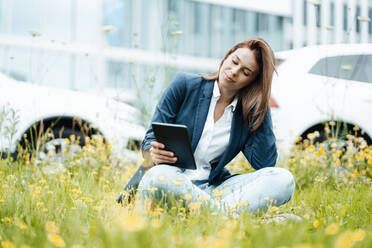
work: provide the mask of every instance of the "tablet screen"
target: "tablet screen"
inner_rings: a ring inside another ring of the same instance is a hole
[[[196,169],[196,166],[192,150],[191,144],[188,133],[186,125],[173,124],[153,122],[152,124],[152,128],[154,132],[155,137],[157,141],[165,145],[165,150],[173,152],[177,158],[177,163],[171,164],[180,168],[189,169]]]

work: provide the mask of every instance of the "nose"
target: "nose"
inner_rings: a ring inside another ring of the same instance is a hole
[[[232,76],[236,77],[235,76],[237,75],[239,68],[238,66],[233,66],[231,69]]]

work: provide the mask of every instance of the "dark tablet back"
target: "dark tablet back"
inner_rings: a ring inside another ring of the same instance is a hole
[[[196,169],[196,166],[189,137],[186,125],[171,124],[165,123],[152,122],[152,128],[154,132],[155,137],[157,141],[165,145],[165,150],[174,152],[175,155],[178,159],[174,165],[181,168],[188,169]]]

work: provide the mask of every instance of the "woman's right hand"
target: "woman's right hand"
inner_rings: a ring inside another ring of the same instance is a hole
[[[174,157],[174,153],[169,151],[163,150],[165,148],[164,144],[154,141],[149,144],[151,144],[150,153],[151,159],[154,165],[160,164],[161,163],[172,164],[176,162],[178,160],[176,159],[178,158]]]

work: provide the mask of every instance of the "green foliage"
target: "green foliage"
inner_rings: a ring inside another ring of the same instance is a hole
[[[0,160],[0,243],[4,247],[19,247],[26,245],[33,247],[207,247],[349,247],[370,247],[372,243],[372,196],[370,176],[364,175],[363,170],[370,173],[371,167],[372,147],[354,150],[353,156],[346,151],[342,153],[302,143],[295,149],[290,157],[281,161],[278,166],[289,168],[293,173],[297,183],[296,191],[292,200],[279,208],[271,207],[267,213],[256,215],[244,213],[239,216],[228,216],[212,211],[197,203],[191,203],[185,208],[181,202],[169,207],[150,204],[146,207],[136,203],[124,207],[115,203],[116,198],[138,165],[133,163],[125,164],[111,155],[110,146],[98,137],[86,140],[86,145],[79,151],[53,163],[49,160],[37,163],[33,158],[24,153],[17,161],[11,162],[6,159]],[[271,221],[270,217],[280,213],[293,213],[303,218],[301,222],[287,222],[280,224]],[[231,171],[244,173],[252,170],[247,162],[239,157],[228,166]],[[334,168],[341,168],[345,165],[344,169],[350,173],[337,173]],[[353,168],[346,167],[348,161],[353,164]],[[343,162],[337,166],[337,159]],[[71,146],[75,139],[70,139]]]

